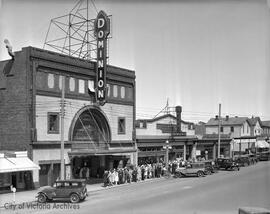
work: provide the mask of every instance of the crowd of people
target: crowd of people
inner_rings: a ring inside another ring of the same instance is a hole
[[[164,163],[146,163],[136,166],[132,165],[128,167],[120,168],[115,169],[105,170],[103,177],[105,187],[110,186],[123,184],[127,183],[143,181],[147,179],[158,178],[163,177],[166,170],[166,167]],[[174,174],[177,168],[185,166],[188,163],[180,159],[179,160],[169,161],[168,165],[168,169],[170,173]]]

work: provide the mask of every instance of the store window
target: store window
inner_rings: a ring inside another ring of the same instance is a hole
[[[55,113],[49,112],[48,115],[48,133],[51,134],[58,134],[59,132],[59,113]]]
[[[119,119],[118,117],[118,134],[125,134],[126,131],[125,118],[120,117]]]
[[[54,88],[54,74],[48,74],[48,87],[50,88]]]
[[[84,94],[85,92],[85,81],[83,80],[79,80],[79,93],[80,93]]]

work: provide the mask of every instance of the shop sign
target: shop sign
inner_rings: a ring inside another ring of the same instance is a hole
[[[104,105],[106,101],[106,79],[107,65],[106,67],[107,59],[107,38],[110,32],[110,23],[108,17],[104,11],[100,11],[98,14],[94,24],[95,34],[96,39],[97,37],[97,54],[96,75],[96,97],[97,101],[100,105]]]

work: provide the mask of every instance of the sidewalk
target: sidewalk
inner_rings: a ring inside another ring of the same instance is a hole
[[[28,202],[32,202],[36,201],[36,197],[38,192],[40,189],[41,188],[33,190],[17,192],[15,196],[15,204],[19,204],[25,203]],[[97,183],[95,184],[89,184],[85,185],[87,186],[88,195],[91,195],[91,191],[92,192],[109,189],[123,186],[127,185],[131,185],[129,183],[117,185],[106,187],[103,186],[103,183]],[[11,204],[14,204],[13,201],[13,193],[3,193],[5,194],[0,194],[0,209],[6,208],[4,207]],[[153,178],[151,179],[147,179],[143,181],[137,182],[139,183],[143,183],[156,180],[160,180],[160,178]],[[136,184],[133,182],[132,182],[131,184]]]
[[[36,201],[36,197],[38,192],[40,189],[39,187],[38,189],[25,191],[21,191],[16,193],[15,198],[15,204],[20,204],[24,202],[31,202]],[[0,194],[0,209],[3,208],[4,208],[5,204],[8,204],[13,203],[14,198],[13,197],[13,192],[9,193]],[[87,184],[87,187],[88,193],[101,190],[106,189],[101,182],[96,184]]]

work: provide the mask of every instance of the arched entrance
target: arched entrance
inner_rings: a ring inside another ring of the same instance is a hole
[[[86,142],[90,144],[93,144],[93,148],[108,148],[108,146],[111,140],[111,133],[107,118],[106,117],[104,113],[97,107],[93,106],[85,106],[76,114],[73,120],[71,126],[70,135],[70,141],[76,142],[77,141],[81,141]]]
[[[77,151],[78,155],[72,156],[71,159],[71,166],[72,174],[71,172],[73,178],[97,178],[103,176],[103,172],[106,164],[105,161],[105,156],[97,155],[98,151],[105,151],[109,149],[109,145],[111,141],[111,132],[108,121],[105,115],[99,107],[93,106],[85,106],[77,112],[71,124],[69,135],[69,139],[72,143],[72,151]],[[82,152],[81,154],[78,153]]]

